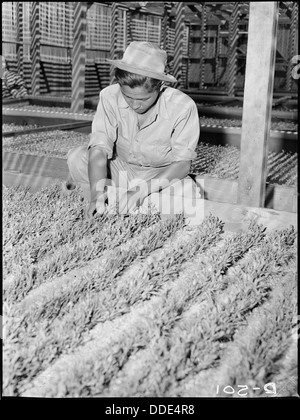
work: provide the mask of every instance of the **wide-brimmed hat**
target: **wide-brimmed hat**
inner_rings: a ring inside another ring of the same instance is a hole
[[[169,82],[177,82],[176,78],[171,75],[165,73],[165,67],[167,63],[167,56],[166,52],[155,45],[148,42],[134,41],[127,47],[121,60],[115,60],[107,59],[108,62],[120,69],[133,73]]]

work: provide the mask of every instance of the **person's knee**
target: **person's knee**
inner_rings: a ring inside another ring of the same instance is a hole
[[[80,146],[70,150],[67,155],[67,163],[70,177],[76,182],[89,183],[88,170],[88,151],[86,146]]]
[[[86,158],[87,151],[86,146],[80,146],[69,150],[67,154],[67,163],[69,168],[72,167],[77,167],[79,162],[80,162]]]

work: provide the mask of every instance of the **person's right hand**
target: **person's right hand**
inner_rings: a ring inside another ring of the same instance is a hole
[[[96,199],[91,199],[91,200],[88,205],[86,211],[86,215],[84,216],[89,219],[98,215],[102,215],[105,211],[106,207],[105,202],[106,196],[107,195],[103,194]]]

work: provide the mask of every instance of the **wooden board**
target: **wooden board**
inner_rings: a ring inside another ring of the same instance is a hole
[[[238,180],[229,180],[198,175],[195,179],[200,189],[202,197],[210,201],[225,203],[238,204]],[[298,196],[296,187],[289,187],[270,184],[266,182],[266,193],[264,205],[263,207],[280,211],[284,211],[296,213],[297,211],[297,198]]]
[[[265,199],[265,189],[267,174],[268,141],[270,130],[275,64],[278,15],[278,2],[250,2],[247,54],[244,99],[242,124],[241,149],[238,191],[238,204],[256,207],[263,207]]]
[[[2,154],[2,164],[3,172],[14,174],[21,179],[23,175],[37,176],[65,179],[68,173],[67,163],[66,159],[43,156],[26,155],[18,153],[6,152],[4,151]]]
[[[200,116],[206,116],[223,118],[242,119],[243,109],[241,108],[237,108],[222,106],[205,106],[197,105],[198,112]],[[271,114],[273,118],[293,120],[298,120],[298,111],[284,111],[272,110],[272,114]]]
[[[85,73],[86,45],[87,23],[86,17],[87,11],[87,2],[75,2],[74,7],[73,33],[74,35],[72,53],[72,95],[71,108],[72,112],[79,112],[84,110],[85,82]]]
[[[264,225],[268,230],[281,229],[289,228],[292,224],[297,230],[297,214],[285,211],[276,211],[269,209],[250,207],[235,204],[225,203],[219,203],[210,201],[206,201],[204,207],[204,215],[207,216],[211,214],[217,217],[225,223],[224,228],[229,231],[241,231],[247,228],[248,223],[252,220],[254,220],[258,223]]]

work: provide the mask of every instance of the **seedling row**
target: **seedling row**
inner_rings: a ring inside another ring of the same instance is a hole
[[[9,280],[4,279],[4,394],[13,396],[28,395],[46,371],[52,371],[51,382],[38,392],[43,396],[51,397],[140,396],[182,396],[203,391],[202,375],[208,370],[216,373],[223,369],[223,382],[229,380],[225,367],[229,363],[236,378],[241,378],[257,385],[280,375],[281,380],[293,370],[293,366],[282,363],[293,344],[293,324],[296,314],[296,233],[293,227],[279,231],[269,231],[252,220],[241,233],[224,232],[224,222],[209,214],[198,227],[188,227],[182,215],[162,220],[157,213],[122,216],[107,214],[91,220],[84,219],[84,205],[77,192],[67,197],[61,195],[60,186],[56,185],[34,194],[21,187],[4,189],[3,211],[5,231],[3,242],[5,275]],[[122,325],[121,334],[108,334],[101,346],[91,353],[83,351],[89,338],[95,340],[94,329],[117,322]],[[242,353],[244,363],[251,367],[243,369],[240,377],[233,360],[228,360],[228,351],[232,348]],[[259,342],[259,334],[251,333],[251,323],[257,311],[261,311],[262,319],[258,329],[265,341]],[[75,359],[63,373],[58,374],[56,368],[62,357]],[[213,375],[210,384],[212,394],[216,384]],[[40,299],[34,300],[35,293],[40,291]],[[243,339],[247,344],[249,351],[243,347]],[[274,318],[268,318],[265,313],[271,313]],[[30,298],[31,304],[23,305]]]

